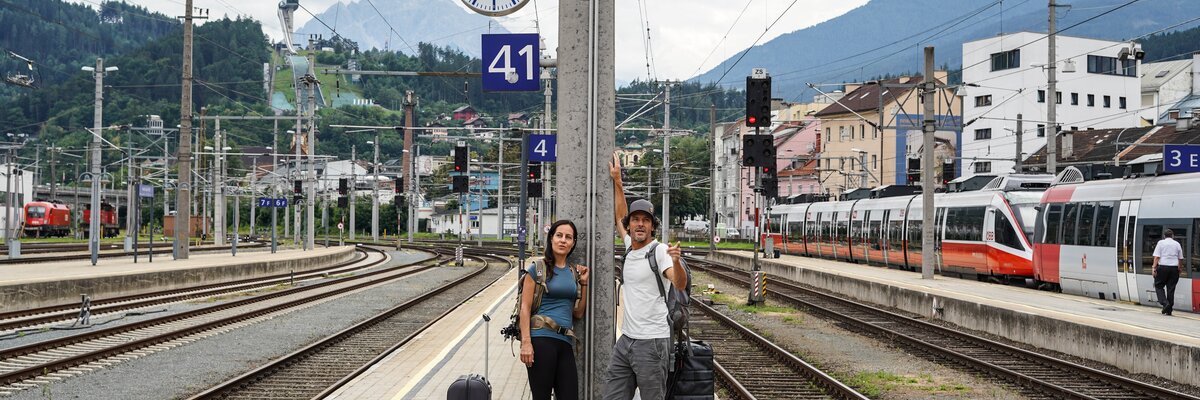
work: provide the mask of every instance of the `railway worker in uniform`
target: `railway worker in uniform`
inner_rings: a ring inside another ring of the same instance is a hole
[[[1172,315],[1175,291],[1180,275],[1180,263],[1183,253],[1180,244],[1173,239],[1174,234],[1171,229],[1165,229],[1164,236],[1155,246],[1153,254],[1154,258],[1152,272],[1157,297],[1162,308],[1161,314]]]
[[[576,227],[570,220],[559,220],[550,226],[549,239],[540,270],[546,272],[544,280],[539,277],[538,261],[530,266],[523,282],[519,325],[521,333],[520,361],[526,365],[533,400],[550,400],[552,391],[557,400],[572,400],[578,397],[578,376],[574,351],[575,339],[572,321],[583,317],[586,306],[586,293],[589,276],[588,267],[580,265],[568,265],[568,258],[576,246]],[[532,310],[535,294],[535,286],[544,281],[543,294],[536,310]]]
[[[656,400],[665,398],[671,347],[667,307],[647,257],[648,251],[653,248],[663,276],[663,291],[670,285],[683,290],[686,283],[686,275],[680,263],[680,249],[678,245],[670,246],[658,245],[653,235],[660,223],[653,213],[653,206],[648,200],[638,200],[626,207],[619,161],[615,154],[609,166],[614,188],[614,211],[616,229],[627,249],[622,271],[621,303],[623,316],[621,335],[615,343],[605,379],[602,399],[607,400],[630,400],[638,390],[641,399]]]

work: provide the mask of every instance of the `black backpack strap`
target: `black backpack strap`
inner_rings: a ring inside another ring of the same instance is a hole
[[[646,256],[649,262],[652,271],[656,279],[658,289],[665,303],[667,299],[665,290],[663,287],[663,282],[656,255],[656,249],[660,243],[656,241],[650,245]]]

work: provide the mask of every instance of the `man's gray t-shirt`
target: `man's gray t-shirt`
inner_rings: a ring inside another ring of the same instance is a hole
[[[670,330],[667,318],[667,309],[665,300],[655,286],[657,282],[652,272],[649,261],[646,256],[651,246],[658,241],[654,240],[640,249],[629,251],[632,243],[631,236],[625,235],[624,241],[627,252],[623,268],[623,289],[621,293],[621,302],[624,310],[622,328],[622,334],[633,339],[670,338]],[[655,251],[660,273],[664,272],[673,265],[673,260],[668,254],[667,245],[659,244]],[[664,274],[662,278],[663,293],[670,288],[670,282]]]

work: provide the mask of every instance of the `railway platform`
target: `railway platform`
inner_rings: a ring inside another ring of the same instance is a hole
[[[1173,316],[1163,316],[1157,308],[957,278],[937,276],[932,280],[923,280],[920,273],[830,260],[784,255],[777,259],[759,259],[759,265],[768,275],[816,287],[857,300],[889,307],[947,322],[969,329],[996,335],[1018,342],[1112,365],[1134,373],[1145,373],[1191,385],[1200,384],[1200,315],[1176,311]],[[710,260],[749,269],[753,253],[742,251],[722,251],[710,254]]]
[[[328,399],[422,399],[445,398],[449,385],[462,374],[485,374],[492,386],[492,399],[517,399],[530,397],[526,371],[516,355],[520,345],[504,340],[499,331],[508,321],[516,296],[516,272],[511,272],[432,325],[422,334],[409,343],[392,352],[370,369],[333,393]],[[485,312],[493,318],[489,325],[481,317]]]
[[[185,260],[172,260],[170,255],[159,255],[152,264],[143,256],[134,264],[132,257],[112,258],[101,258],[95,267],[87,260],[0,265],[0,312],[4,312],[66,303],[79,302],[81,294],[88,294],[94,299],[106,298],[188,286],[204,283],[216,283],[296,271],[300,272],[354,259],[355,253],[353,246],[318,248],[310,251],[281,250],[273,254],[266,251],[253,251],[241,252],[234,258],[228,253],[211,254],[198,253]]]

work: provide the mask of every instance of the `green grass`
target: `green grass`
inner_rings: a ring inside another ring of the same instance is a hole
[[[764,305],[760,304],[751,306],[746,304],[746,299],[741,297],[736,297],[732,295],[723,293],[709,294],[711,300],[717,303],[725,304],[732,309],[755,314],[785,314],[785,319],[789,317],[796,318],[792,316],[799,312],[795,309],[790,307],[775,305]]]
[[[861,372],[848,377],[839,377],[842,381],[858,390],[862,394],[872,398],[880,396],[887,392],[894,391],[899,389],[912,390],[931,393],[964,393],[970,391],[970,387],[960,384],[936,384],[929,374],[921,374],[917,376],[901,375],[883,371],[875,371],[873,372]]]

